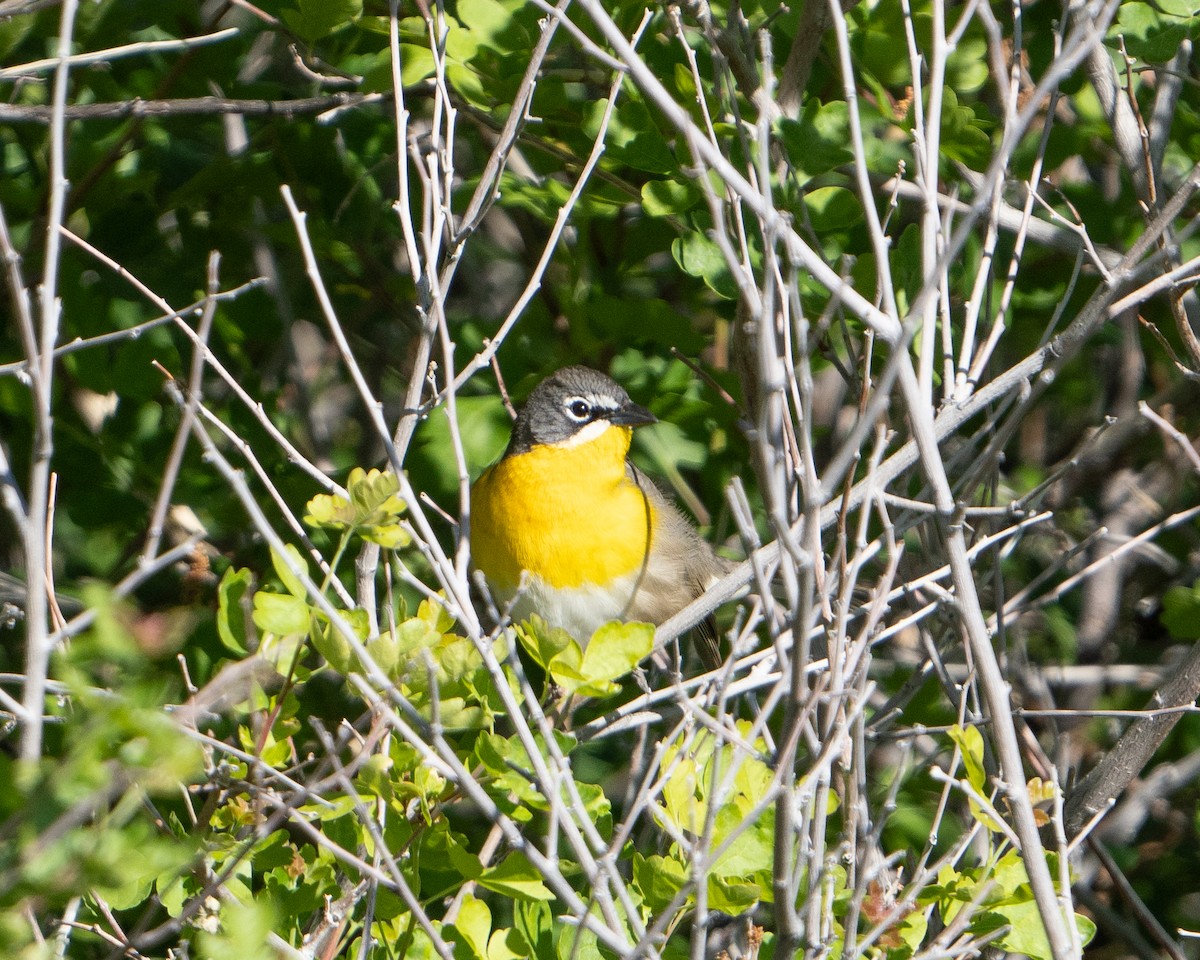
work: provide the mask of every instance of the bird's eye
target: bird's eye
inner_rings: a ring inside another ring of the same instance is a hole
[[[569,403],[568,408],[569,414],[576,420],[583,421],[587,419],[591,412],[591,407],[585,400],[577,398]]]

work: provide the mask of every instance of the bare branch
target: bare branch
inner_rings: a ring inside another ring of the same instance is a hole
[[[256,117],[276,117],[291,119],[312,114],[323,114],[336,109],[355,108],[385,103],[387,98],[380,94],[334,93],[326,96],[283,100],[256,100],[232,99],[213,96],[181,99],[133,100],[108,103],[72,104],[64,107],[63,114],[66,121],[89,120],[115,120],[232,114]],[[16,124],[25,123],[52,124],[54,115],[52,106],[0,104],[0,122]]]

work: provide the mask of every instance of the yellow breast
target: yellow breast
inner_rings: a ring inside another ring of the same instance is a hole
[[[646,558],[655,515],[641,490],[626,476],[625,461],[631,434],[629,428],[611,426],[596,439],[573,446],[537,446],[527,452],[507,457],[483,473],[471,490],[471,549],[475,564],[496,588],[511,590],[519,585],[525,570],[557,589],[591,584],[602,585],[640,569]]]

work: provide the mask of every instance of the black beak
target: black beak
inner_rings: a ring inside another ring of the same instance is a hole
[[[608,421],[614,425],[631,427],[656,423],[658,419],[646,408],[631,401],[624,404],[616,411],[607,416]]]

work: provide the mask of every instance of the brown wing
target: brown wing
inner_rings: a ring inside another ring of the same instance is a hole
[[[656,485],[629,463],[628,472],[631,480],[639,486],[660,520],[650,544],[650,551],[627,615],[631,619],[660,624],[686,606],[726,572],[729,566],[698,533],[691,523]],[[715,622],[710,616],[694,630],[696,645],[706,669],[715,669],[723,662]]]

